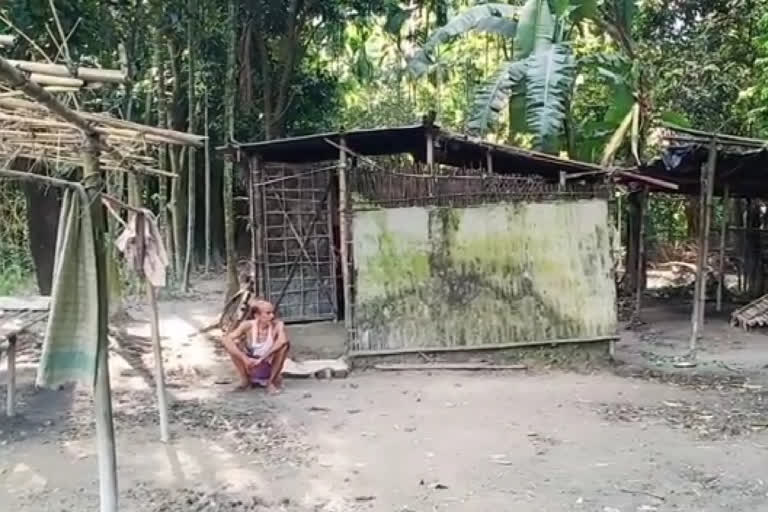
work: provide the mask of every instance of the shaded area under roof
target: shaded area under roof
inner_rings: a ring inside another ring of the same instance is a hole
[[[551,180],[557,180],[561,171],[568,174],[593,173],[596,179],[605,173],[599,165],[564,159],[541,153],[504,145],[494,144],[450,132],[433,125],[420,124],[400,127],[356,130],[343,132],[345,142],[351,151],[366,156],[376,156],[402,154],[411,154],[417,161],[425,162],[427,133],[431,131],[434,137],[434,163],[467,168],[486,168],[489,154],[492,160],[493,171],[502,174],[537,174]],[[217,148],[218,152],[235,151],[259,155],[263,162],[274,162],[298,164],[337,160],[339,150],[326,140],[339,144],[342,132],[329,132],[319,134],[252,143],[235,144]]]
[[[731,196],[738,197],[768,198],[768,150],[764,148],[749,148],[737,147],[731,144],[718,144],[714,190],[715,195],[722,195],[727,183]],[[708,161],[709,145],[701,143],[671,144],[659,158],[654,159],[639,170],[642,175],[663,180],[678,185],[680,194],[696,195],[700,193],[701,168]]]

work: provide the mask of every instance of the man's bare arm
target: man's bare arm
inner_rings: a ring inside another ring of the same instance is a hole
[[[244,335],[245,335],[250,327],[250,321],[243,321],[237,328],[225,334],[222,339],[223,344],[230,354],[241,359],[245,364],[249,364],[249,360],[246,355],[238,346],[237,341]]]

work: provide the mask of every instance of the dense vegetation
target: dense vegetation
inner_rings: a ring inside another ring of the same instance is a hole
[[[438,124],[460,131],[590,161],[609,163],[649,158],[654,153],[652,126],[657,119],[755,137],[768,137],[767,82],[768,6],[764,0],[532,0],[490,3],[468,0],[167,0],[79,1],[15,0],[0,7],[2,33],[24,33],[8,56],[36,60],[64,58],[59,32],[66,34],[71,60],[129,70],[129,86],[81,93],[81,108],[112,112],[122,117],[202,133],[207,109],[208,129],[214,146],[228,140],[259,140],[346,127],[365,127],[415,122],[428,110],[436,111]],[[171,205],[173,239],[179,276],[185,251],[189,168],[197,169],[195,216],[202,219],[202,155],[165,154],[162,165],[182,176],[172,188],[113,179],[113,190],[165,212],[164,204]],[[0,293],[20,283],[32,268],[26,246],[23,191],[5,183],[0,186]],[[223,192],[239,185],[230,164],[214,161],[214,251],[224,259],[226,233],[241,233],[236,219],[223,215],[232,196]],[[673,241],[690,236],[685,203],[671,199],[654,204],[652,233]],[[203,261],[204,233],[199,221],[194,238],[197,260]],[[51,11],[54,3],[61,25],[59,30]]]

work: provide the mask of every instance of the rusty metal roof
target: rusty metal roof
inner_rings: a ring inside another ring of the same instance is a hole
[[[602,174],[606,171],[599,165],[571,160],[512,146],[491,143],[448,131],[433,125],[419,124],[397,127],[331,132],[259,142],[230,144],[215,149],[219,152],[240,152],[259,156],[263,162],[297,163],[313,163],[338,159],[338,149],[327,141],[339,144],[342,136],[347,146],[356,153],[366,156],[409,154],[419,161],[426,162],[426,143],[428,131],[432,132],[434,139],[434,158],[436,163],[467,168],[487,168],[489,154],[494,172],[504,174],[536,174],[555,180],[561,171],[567,174],[588,173]]]

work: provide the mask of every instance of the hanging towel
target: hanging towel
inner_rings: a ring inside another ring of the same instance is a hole
[[[166,268],[170,263],[154,216],[150,210],[142,209],[144,221],[144,255],[138,255],[139,246],[137,234],[139,230],[139,215],[134,212],[130,213],[128,222],[124,230],[115,242],[116,247],[124,256],[128,265],[144,277],[155,287],[164,287],[166,283]]]
[[[84,189],[66,190],[63,198],[57,235],[50,311],[37,378],[37,385],[43,387],[53,387],[72,382],[80,382],[90,385],[94,384],[98,355],[99,305],[97,267],[94,233],[88,198]]]

